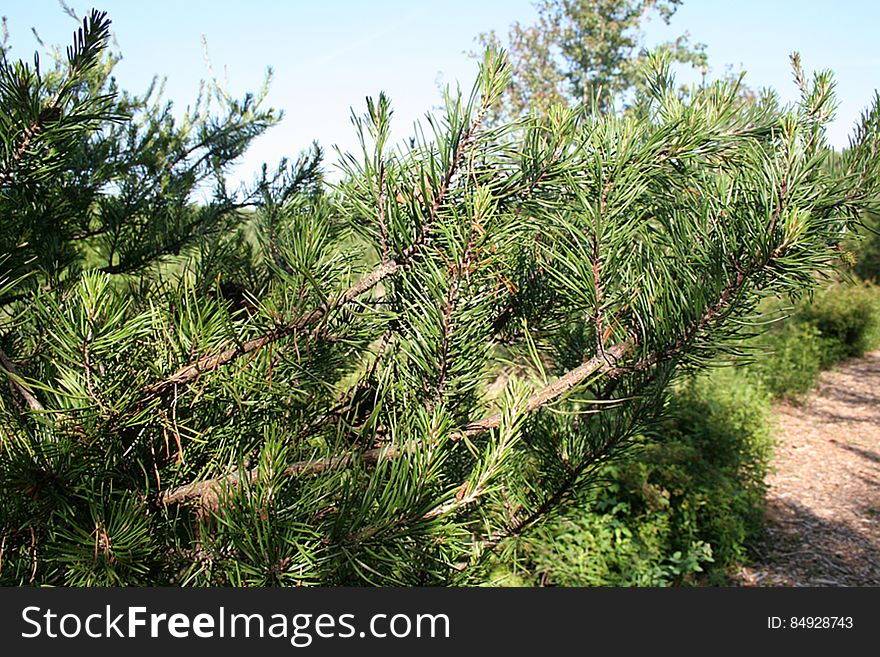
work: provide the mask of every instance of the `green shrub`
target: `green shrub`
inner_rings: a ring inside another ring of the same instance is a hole
[[[753,377],[727,367],[691,381],[679,388],[669,401],[668,418],[649,435],[640,437],[638,450],[627,459],[604,466],[602,487],[561,516],[516,545],[517,563],[509,566],[521,581],[569,586],[659,586],[697,582],[724,583],[729,570],[744,560],[748,545],[761,531],[767,470],[771,453],[771,437],[767,419],[770,407],[769,394]]]
[[[880,286],[870,282],[855,281],[831,283],[810,299],[802,301],[792,312],[790,316],[776,323],[750,343],[754,360],[741,369],[758,380],[774,397],[796,397],[812,390],[821,371],[844,359],[859,356],[880,345]],[[765,308],[765,312],[772,313],[779,309]]]
[[[859,237],[852,245],[856,261],[854,271],[860,278],[877,282],[880,278],[880,214],[868,212],[863,215],[863,225],[858,231]]]
[[[680,547],[698,539],[712,545],[716,577],[729,567],[742,561],[749,543],[761,531],[766,489],[765,481],[772,453],[772,436],[769,422],[770,398],[765,388],[732,369],[724,369],[691,382],[673,398],[669,436],[655,447],[658,456],[648,474],[656,484],[673,490],[679,510],[675,532]]]
[[[880,287],[870,282],[861,282],[846,284],[835,284],[828,287],[814,297],[812,303],[806,304],[801,308],[796,319],[816,327],[825,343],[821,366],[826,367],[843,359],[862,355],[867,351],[880,345]]]
[[[671,549],[671,513],[660,510],[647,514],[633,515],[633,510],[626,502],[619,502],[609,509],[592,511],[564,518],[548,526],[531,544],[534,562],[534,571],[538,581],[565,586],[668,586],[683,580],[702,570],[703,565],[712,561],[711,547],[704,542],[694,541],[685,552]]]
[[[755,340],[755,360],[745,368],[746,372],[756,377],[774,397],[795,396],[806,393],[813,388],[822,366],[828,346],[819,329],[811,323],[789,319],[779,323]]]

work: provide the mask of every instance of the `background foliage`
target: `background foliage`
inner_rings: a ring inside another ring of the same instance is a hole
[[[604,468],[600,485],[583,494],[580,506],[509,549],[493,575],[502,583],[578,586],[661,586],[703,583],[724,584],[730,571],[745,559],[748,547],[761,533],[765,483],[773,446],[769,424],[770,399],[763,387],[734,370],[724,369],[690,380],[670,398],[667,417],[637,439],[629,454]]]
[[[648,57],[644,44],[643,27],[655,15],[668,25],[682,0],[543,0],[536,3],[538,18],[534,25],[512,24],[505,42],[514,72],[497,112],[508,119],[529,110],[545,113],[556,104],[574,103],[598,112],[608,112],[616,102],[618,106],[631,101],[633,89],[643,82],[642,68]],[[687,33],[670,42],[658,45],[654,49],[665,53],[674,61],[705,69],[707,62],[704,45],[690,43]],[[479,41],[485,47],[499,47],[503,41],[494,32],[480,35]]]

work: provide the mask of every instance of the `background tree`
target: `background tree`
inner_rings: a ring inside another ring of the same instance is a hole
[[[513,74],[498,112],[504,111],[509,119],[529,109],[545,112],[555,103],[575,103],[604,112],[616,101],[623,99],[643,78],[641,70],[646,58],[643,27],[656,14],[668,25],[682,0],[541,0],[535,3],[539,18],[535,24],[525,26],[517,22],[510,27],[507,43]],[[673,61],[706,68],[707,62],[703,44],[691,44],[685,33],[673,41],[657,45],[654,50],[666,52]],[[485,47],[499,47],[502,43],[494,32],[479,35],[479,41]]]
[[[0,390],[1,579],[9,583],[100,584],[443,584],[480,582],[487,555],[553,515],[644,427],[655,421],[675,374],[698,368],[746,332],[757,301],[766,293],[797,294],[813,285],[816,272],[832,263],[857,214],[875,201],[879,109],[874,103],[840,169],[824,167],[823,129],[832,100],[828,73],[807,82],[797,66],[802,103],[784,111],[772,103],[742,107],[735,82],[718,82],[682,99],[675,91],[667,57],[649,59],[638,119],[556,107],[506,123],[486,120],[512,79],[504,55],[488,50],[470,96],[447,94],[444,111],[429,118],[410,147],[393,149],[388,142],[392,107],[382,94],[356,120],[363,152],[344,156],[345,179],[327,190],[311,156],[263,177],[248,200],[227,196],[222,169],[261,125],[250,101],[226,105],[232,120],[205,119],[199,156],[142,138],[155,123],[125,119],[114,95],[84,84],[98,66],[109,29],[104,15],[92,13],[69,53],[63,85],[82,94],[58,94],[28,65],[3,61],[0,76],[3,154],[0,220],[23,226],[22,208],[48,206],[47,197],[78,202],[75,218],[99,238],[101,261],[90,267],[88,251],[66,268],[48,269],[49,257],[22,257],[18,240],[3,244],[5,302],[2,329],[4,389]],[[107,134],[126,134],[110,184],[55,186],[76,171],[78,144],[103,144]],[[207,169],[216,193],[199,204],[173,183],[181,161],[193,186]],[[153,205],[143,206],[128,176],[145,181]],[[512,362],[521,374],[494,386],[501,367]],[[223,237],[227,220],[246,220],[241,231]],[[182,216],[188,231],[165,230]],[[234,292],[208,282],[233,279]]]

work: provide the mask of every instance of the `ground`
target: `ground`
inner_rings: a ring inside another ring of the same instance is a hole
[[[863,358],[850,361],[822,375],[817,389],[801,402],[779,404],[775,410],[777,441],[774,473],[769,477],[767,534],[755,551],[755,561],[739,573],[739,584],[750,586],[880,586],[880,350]]]

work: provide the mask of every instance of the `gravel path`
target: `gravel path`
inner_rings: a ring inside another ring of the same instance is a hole
[[[756,551],[758,561],[740,572],[739,583],[748,586],[880,586],[880,350],[846,363],[822,375],[818,387],[801,405],[781,404],[776,407],[777,443],[775,471],[768,480],[768,526],[766,538]]]

